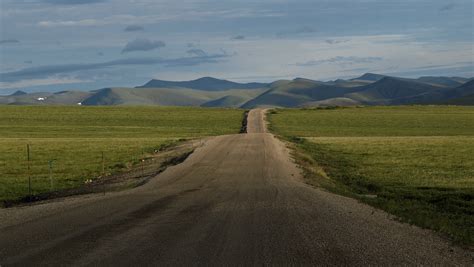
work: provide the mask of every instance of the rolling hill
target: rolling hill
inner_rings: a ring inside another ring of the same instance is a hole
[[[18,96],[28,94],[26,92],[19,90],[10,95],[11,96]]]
[[[474,105],[474,80],[472,80],[458,87],[448,91],[444,94],[446,95],[448,99],[443,103],[454,105]]]
[[[251,89],[264,88],[268,86],[268,84],[262,83],[240,83],[232,82],[227,80],[223,80],[210,77],[205,77],[194,80],[188,81],[170,81],[156,80],[154,79],[142,86],[136,88],[186,88],[199,90],[212,91],[217,91],[233,89]]]
[[[0,104],[21,105],[75,105],[81,102],[85,99],[93,94],[93,92],[75,91],[64,91],[52,93],[50,92],[24,93],[18,93],[18,91],[13,94],[8,96],[0,96]]]
[[[435,86],[442,87],[455,87],[460,86],[469,81],[469,79],[460,77],[441,77],[426,76],[416,79],[417,81],[427,83]]]
[[[211,101],[223,98],[237,98],[241,100],[237,104],[251,99],[264,91],[266,89],[260,89],[250,90],[240,89],[213,91],[207,91],[184,88],[177,90],[174,88],[105,88],[95,92],[93,95],[83,100],[82,105],[150,105],[173,106],[199,106],[205,104],[215,107],[227,106],[225,102],[212,104]],[[228,102],[229,106],[233,106]]]
[[[386,77],[385,75],[370,73],[366,73],[361,76],[353,79],[351,79],[351,81],[355,81],[369,83],[375,82],[380,80],[385,77]]]
[[[201,107],[231,107],[236,108],[240,107],[246,102],[250,100],[249,98],[241,97],[243,96],[233,95],[229,95],[213,100],[211,100],[205,103],[201,104]]]
[[[469,81],[469,79],[461,77],[456,77],[434,76],[425,76],[414,79],[407,78],[393,77],[385,75],[371,73],[367,73],[357,78],[349,80],[352,82],[366,83],[371,83],[379,81],[386,77],[396,78],[400,79],[428,84],[433,86],[442,87],[450,87],[450,88],[459,86]]]
[[[376,104],[380,105],[387,104],[398,104],[398,100],[433,92],[439,88],[429,84],[409,80],[390,77],[383,77],[383,78],[371,84],[365,86],[359,87],[357,92],[347,94],[344,96],[362,103],[371,105]]]
[[[311,102],[325,100],[340,97],[346,94],[360,90],[359,87],[344,87],[326,84],[321,82],[304,79],[296,79],[291,81],[279,81],[270,85],[270,89],[259,96],[249,101],[242,106],[244,108],[251,108],[260,106],[273,107],[294,107],[306,105]]]
[[[41,92],[29,93],[18,91],[10,95],[0,96],[0,104],[17,105],[148,105],[175,106],[230,107],[252,108],[257,107],[297,107],[330,106],[375,105],[433,104],[474,105],[474,80],[458,77],[436,77],[428,76],[415,79],[402,78],[372,73],[368,73],[353,79],[339,79],[332,81],[320,81],[302,78],[298,78],[291,80],[280,80],[270,83],[240,83],[208,77],[187,81],[174,81],[152,80],[142,86],[131,88],[119,87],[98,89],[86,92],[82,91]]]

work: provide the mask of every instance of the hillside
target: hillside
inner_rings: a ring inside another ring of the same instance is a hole
[[[12,94],[9,96],[18,96],[28,94],[26,92],[19,90],[17,91],[16,91]]]
[[[310,102],[318,101],[333,98],[340,97],[345,94],[358,91],[358,87],[344,87],[329,85],[316,81],[301,79],[296,79],[292,81],[280,81],[272,84],[270,90],[244,104],[242,107],[249,108],[260,106],[268,106],[295,107],[308,104]]]
[[[424,76],[416,79],[405,78],[401,78],[397,77],[396,78],[400,79],[428,84],[434,86],[447,88],[448,87],[453,88],[461,85],[470,80],[462,77],[456,77],[434,76]],[[365,83],[371,83],[379,81],[386,77],[395,78],[390,76],[378,74],[371,73],[367,73],[359,77],[348,81],[354,82]]]
[[[411,79],[401,78],[372,74],[366,74],[358,78],[350,80],[339,80],[324,83],[305,79],[296,79],[292,81],[280,81],[271,85],[271,89],[263,94],[243,105],[244,108],[250,108],[260,106],[267,106],[271,107],[278,106],[284,107],[337,106],[370,105],[387,105],[440,103],[444,100],[449,99],[454,99],[449,103],[471,103],[466,93],[460,93],[468,90],[473,86],[468,86],[469,83],[456,89],[453,89],[446,86],[450,80],[453,84],[457,84],[462,80],[457,78],[437,77],[426,77],[418,79]],[[454,100],[455,96],[460,97],[460,100]],[[444,85],[436,84],[433,82],[444,83]]]
[[[372,83],[371,81],[365,81],[359,80],[361,81],[356,80],[352,80],[336,79],[338,80],[327,82],[325,83],[328,85],[333,85],[341,87],[354,87],[363,86]]]
[[[379,74],[370,73],[366,73],[361,76],[353,79],[351,79],[351,81],[368,82],[374,82],[378,81],[387,76]]]
[[[239,98],[241,102],[247,101],[252,98],[263,92],[263,89],[248,90],[244,90],[206,91],[185,88],[178,90],[171,88],[107,88],[96,91],[97,92],[82,102],[83,105],[148,105],[171,106],[199,106],[210,101],[225,97],[230,97]]]
[[[417,79],[416,78],[417,81],[427,83],[435,86],[442,87],[456,87],[460,86],[469,81],[469,79],[460,77],[439,77],[429,76],[425,76]]]
[[[376,82],[359,88],[360,91],[344,95],[347,97],[365,104],[399,104],[398,100],[433,92],[439,88],[432,85],[414,81],[390,77],[385,77]]]
[[[296,107],[329,106],[380,105],[435,104],[474,105],[473,79],[457,77],[436,77],[428,76],[415,79],[394,77],[371,73],[367,73],[357,78],[351,79],[339,79],[332,81],[320,81],[303,78],[296,78],[292,80],[278,80],[271,83],[240,83],[208,77],[187,81],[172,81],[152,80],[145,85],[133,88],[118,87],[87,91],[81,91],[41,92],[29,93],[19,90],[12,94],[0,97],[0,105],[133,105],[187,106],[249,108],[260,107]]]
[[[446,104],[457,105],[474,105],[474,80],[472,80],[456,88],[446,92],[446,96],[447,95],[449,99],[445,101]]]
[[[462,105],[474,105],[474,82],[472,80],[458,87],[454,88],[439,88],[433,91],[426,93],[414,96],[401,99],[397,100],[397,104],[439,104]]]
[[[238,83],[225,80],[218,79],[210,77],[205,77],[194,80],[188,81],[170,81],[156,80],[154,79],[142,86],[136,88],[185,88],[201,90],[210,91],[217,91],[233,89],[252,89],[263,88],[268,86],[268,84],[262,83]]]
[[[11,95],[7,96],[0,96],[0,104],[21,105],[75,105],[81,102],[85,99],[93,94],[92,92],[76,91],[63,91],[59,92],[53,93],[48,92],[28,93],[15,93]]]
[[[201,104],[201,107],[227,107],[238,108],[244,104],[246,102],[250,100],[251,99],[240,96],[232,95],[228,95],[214,100],[209,101],[205,103]]]
[[[308,102],[302,105],[301,106],[301,107],[305,107],[330,106],[346,106],[344,107],[351,106],[356,106],[361,105],[361,103],[355,100],[349,98],[343,97],[335,97],[337,98],[332,98],[323,100]]]

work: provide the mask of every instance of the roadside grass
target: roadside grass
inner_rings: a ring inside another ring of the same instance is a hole
[[[129,168],[151,153],[176,144],[184,140],[216,135],[238,133],[241,126],[243,111],[234,109],[175,108],[171,107],[82,107],[60,106],[0,106],[0,202],[8,200],[16,200],[28,195],[28,170],[26,145],[30,145],[30,172],[33,195],[55,190],[69,189],[82,185],[88,180],[98,179],[103,174],[102,169],[103,161],[105,174],[120,172]],[[52,161],[52,188],[49,173],[49,161]]]
[[[293,143],[296,149],[296,158],[305,169],[308,182],[334,192],[354,197],[366,203],[378,207],[398,216],[400,220],[438,231],[448,236],[453,240],[462,244],[474,245],[474,119],[474,107],[408,107],[379,107],[355,108],[299,110],[275,110],[268,115],[273,131]]]
[[[461,107],[451,106],[390,106],[388,107],[363,107],[304,109],[293,109],[277,110],[278,115],[269,114],[272,123],[270,128],[275,132],[284,136],[311,137],[325,136],[329,137],[354,136],[460,136],[465,135],[470,136],[474,135],[474,107],[470,106]]]

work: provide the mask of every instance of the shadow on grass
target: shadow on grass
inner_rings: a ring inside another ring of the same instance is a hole
[[[283,137],[281,138],[292,143],[294,150],[294,156],[298,163],[303,169],[306,182],[311,185],[324,188],[329,191],[358,199],[363,202],[379,208],[397,216],[398,220],[437,231],[447,236],[455,242],[462,245],[473,246],[474,222],[474,189],[431,187],[389,186],[380,184],[360,175],[358,162],[349,160],[341,151],[336,151],[323,144],[317,144],[298,137]]]

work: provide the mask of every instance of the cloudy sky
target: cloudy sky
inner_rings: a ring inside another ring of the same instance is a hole
[[[29,91],[78,89],[89,90],[111,86],[138,86],[153,78],[172,80],[186,80],[206,76],[211,76],[239,81],[269,81],[299,77],[323,80],[354,77],[367,72],[372,72],[410,77],[427,75],[474,76],[474,24],[472,0],[240,0],[198,0],[188,1],[166,0],[0,0],[0,94],[7,94],[19,89]]]

